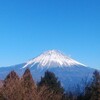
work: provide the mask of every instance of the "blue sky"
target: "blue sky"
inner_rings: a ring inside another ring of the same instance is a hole
[[[4,66],[16,64],[24,62],[40,54],[41,52],[52,49],[56,49],[61,51],[82,63],[83,63],[91,67],[98,68],[100,68],[100,0],[1,0],[0,3],[0,66]]]

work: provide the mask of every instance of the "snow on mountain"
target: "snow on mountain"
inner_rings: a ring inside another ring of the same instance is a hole
[[[38,67],[49,67],[47,68],[52,67],[67,67],[76,66],[74,65],[79,66],[86,66],[70,58],[63,54],[59,51],[55,50],[50,50],[45,52],[44,53],[37,57],[27,62],[28,63],[24,66],[22,67],[24,68],[30,65],[31,65],[31,67],[35,65],[36,64],[38,64]]]
[[[15,70],[18,74],[20,76],[24,73],[25,69],[29,68],[32,74],[33,78],[36,82],[39,82],[42,76],[43,78],[44,74],[47,70],[53,72],[61,83],[61,84],[64,88],[65,90],[69,90],[74,91],[74,88],[77,87],[77,84],[80,84],[83,90],[84,86],[83,82],[90,81],[92,77],[92,75],[95,69],[90,68],[86,66],[85,65],[78,62],[73,59],[72,59],[69,57],[68,57],[59,51],[55,50],[51,50],[47,51],[43,53],[39,56],[25,63],[24,63],[17,65],[6,67],[4,67],[0,68],[0,79],[4,79],[8,73],[12,70]]]
[[[67,56],[60,52],[61,51],[55,50],[51,50],[47,51],[43,53],[39,56],[27,62],[26,63],[21,69],[31,68],[30,69],[34,79],[36,82],[40,81],[42,75],[43,77],[44,75],[44,74],[47,70],[53,72],[58,78],[59,81],[60,79],[61,84],[65,89],[66,90],[73,90],[74,92],[74,88],[77,87],[77,84],[82,84],[81,86],[83,90],[84,86],[82,81],[87,81],[87,82],[91,79],[93,71],[95,70],[93,69],[88,67],[83,64],[82,64]]]

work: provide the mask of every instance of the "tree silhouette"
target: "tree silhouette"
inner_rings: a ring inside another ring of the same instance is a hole
[[[44,85],[51,88],[53,90],[57,92],[63,93],[64,91],[63,87],[61,85],[59,80],[58,82],[58,80],[54,73],[50,72],[51,71],[46,71],[44,77],[41,77],[41,80],[38,84],[38,86],[43,86]]]
[[[93,77],[93,81],[91,87],[91,92],[92,96],[91,94],[91,100],[100,100],[100,73],[97,71],[95,71]]]
[[[100,100],[100,73],[96,70],[93,74],[93,80],[90,86],[87,86],[86,89],[85,93],[84,100]]]

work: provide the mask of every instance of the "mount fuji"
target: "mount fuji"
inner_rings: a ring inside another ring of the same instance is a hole
[[[10,71],[15,70],[18,74],[20,76],[24,73],[25,69],[29,68],[32,74],[33,78],[36,82],[39,82],[42,76],[43,78],[44,74],[47,70],[53,72],[61,83],[61,84],[64,88],[66,90],[71,90],[75,88],[79,84],[81,84],[81,87],[84,88],[84,83],[89,82],[91,80],[92,76],[93,73],[95,69],[93,69],[84,65],[65,55],[59,51],[55,50],[50,50],[48,51],[47,51],[43,53],[39,56],[28,61],[24,63],[12,66],[5,67],[1,67],[0,70],[0,79],[2,79],[3,80]]]
[[[55,50],[50,50],[48,51],[47,51],[42,54],[34,59],[31,60],[27,62],[27,64],[22,68],[24,68],[31,65],[31,67],[37,64],[37,66],[42,68],[49,67],[47,68],[60,67],[71,67],[76,65],[77,66],[86,66],[82,64],[66,56],[59,51]]]

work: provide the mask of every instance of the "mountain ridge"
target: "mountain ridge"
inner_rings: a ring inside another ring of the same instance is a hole
[[[38,83],[44,75],[44,74],[47,70],[54,73],[58,79],[61,83],[61,84],[64,88],[66,90],[71,90],[71,91],[75,89],[72,89],[78,85],[76,84],[80,84],[82,80],[86,80],[87,77],[87,81],[90,81],[92,77],[92,75],[95,69],[91,68],[88,67],[83,64],[82,64],[78,62],[73,59],[70,58],[58,51],[52,50],[48,50],[50,51],[47,51],[43,53],[35,58],[24,63],[12,66],[1,68],[0,69],[0,79],[3,80],[9,72],[13,70],[16,71],[19,76],[22,76],[24,72],[27,68],[29,68],[33,77],[34,81]],[[85,86],[81,86],[83,90],[84,87]]]

